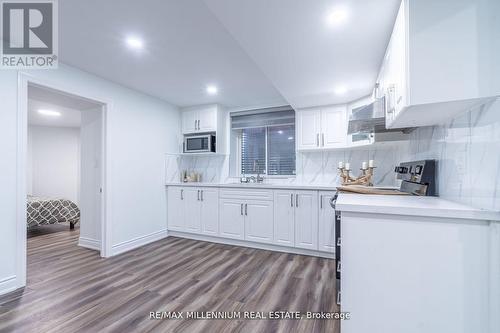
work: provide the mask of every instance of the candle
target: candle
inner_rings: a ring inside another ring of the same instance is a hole
[[[370,168],[374,167],[374,160],[369,160],[369,166]]]
[[[365,161],[363,162],[362,163],[362,170],[366,170],[367,168],[367,162]]]
[[[342,161],[338,163],[338,168],[341,169],[344,167],[344,162]]]
[[[345,168],[346,170],[350,170],[350,163],[345,163]]]

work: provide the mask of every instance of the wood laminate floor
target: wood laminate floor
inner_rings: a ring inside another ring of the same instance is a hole
[[[53,233],[41,233],[28,239],[28,280],[26,288],[0,297],[0,332],[261,332],[339,332],[339,321],[333,320],[171,320],[154,320],[149,318],[150,311],[319,311],[332,312],[338,310],[335,301],[335,265],[334,260],[238,247],[170,237],[112,258],[101,259],[97,252],[77,246],[79,232],[78,228],[73,231],[60,229]]]

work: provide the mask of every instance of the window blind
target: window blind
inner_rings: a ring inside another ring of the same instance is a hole
[[[291,107],[287,106],[286,107],[272,108],[231,113],[231,127],[233,130],[249,128],[274,126],[289,125],[295,124],[295,111]]]
[[[259,128],[253,128],[243,129],[241,133],[241,174],[255,174],[259,173],[264,174],[266,171],[266,127],[261,127]]]
[[[267,150],[268,158],[267,175],[291,175],[295,174],[295,125],[287,125],[285,126],[277,126],[268,128],[267,142],[268,146]]]

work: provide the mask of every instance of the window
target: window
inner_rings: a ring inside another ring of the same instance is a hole
[[[275,176],[284,176],[295,175],[295,113],[289,106],[286,110],[282,110],[253,113],[245,112],[231,116],[232,124],[232,129],[237,132],[238,141],[239,163],[239,173],[249,175],[260,173]]]

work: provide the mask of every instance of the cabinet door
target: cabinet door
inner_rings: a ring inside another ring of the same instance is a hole
[[[319,230],[318,234],[319,240],[319,251],[322,251],[331,253],[335,253],[335,210],[331,207],[329,202],[331,198],[335,195],[335,192],[319,192]]]
[[[219,216],[218,193],[218,189],[206,188],[201,190],[201,210],[202,232],[204,234],[212,236],[217,236],[219,233]]]
[[[200,190],[196,188],[184,188],[184,199],[186,232],[197,233],[201,233],[201,211]]]
[[[315,191],[296,191],[295,214],[295,247],[305,249],[318,250],[318,193]]]
[[[295,191],[274,191],[274,244],[294,247],[295,233],[294,203],[295,197]]]
[[[219,202],[219,208],[220,236],[228,238],[239,239],[244,239],[244,219],[243,202],[239,200],[225,199],[221,199]]]
[[[196,111],[183,111],[182,114],[182,130],[183,134],[186,134],[193,133],[197,132],[197,122],[198,118],[197,116],[198,112]]]
[[[198,132],[213,132],[217,130],[217,107],[213,106],[198,111]]]
[[[297,147],[299,150],[302,149],[308,150],[321,148],[320,147],[321,117],[321,113],[319,109],[312,110],[297,111]]]
[[[167,224],[168,226],[168,230],[181,231],[185,231],[185,213],[184,189],[180,187],[168,187],[168,194],[167,198],[168,202],[167,204],[168,210],[167,214],[168,216],[168,220]]]
[[[336,106],[322,109],[321,118],[321,138],[320,146],[326,148],[333,148],[343,146],[345,146],[347,137],[347,128],[346,113],[347,111],[345,106]]]
[[[245,218],[245,240],[263,243],[273,243],[273,201],[250,201],[245,204],[244,212]]]

